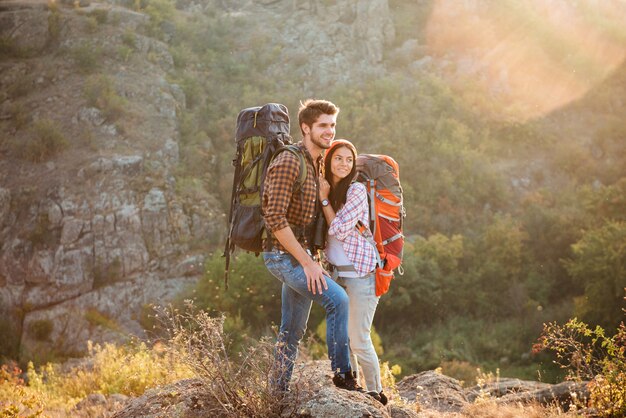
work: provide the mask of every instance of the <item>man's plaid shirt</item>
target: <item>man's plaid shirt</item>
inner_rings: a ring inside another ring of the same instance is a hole
[[[291,152],[282,152],[272,161],[266,173],[262,204],[263,215],[267,231],[271,233],[291,225],[298,226],[304,226],[313,222],[316,214],[317,190],[317,179],[318,173],[313,164],[312,157],[301,141],[297,145],[304,154],[307,167],[307,175],[301,190],[293,194],[293,187],[300,174],[300,159]],[[311,248],[307,237],[296,237],[305,250]],[[285,249],[272,234],[272,244],[275,249],[285,251]],[[317,163],[321,166],[322,157],[320,156]]]
[[[368,227],[365,233],[371,237],[371,233],[369,229],[369,207],[367,196],[367,190],[363,184],[355,182],[348,188],[345,205],[337,211],[336,216],[330,224],[328,234],[333,235],[340,241],[347,256],[354,266],[356,271],[359,275],[364,276],[373,271],[377,262],[377,258],[376,249],[359,233],[355,227],[359,220]]]

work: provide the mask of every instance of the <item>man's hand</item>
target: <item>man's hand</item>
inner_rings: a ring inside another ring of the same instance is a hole
[[[320,264],[311,259],[310,263],[306,263],[303,267],[307,280],[307,286],[308,290],[315,294],[318,292],[322,295],[323,291],[328,289],[325,275],[331,276],[321,267]]]

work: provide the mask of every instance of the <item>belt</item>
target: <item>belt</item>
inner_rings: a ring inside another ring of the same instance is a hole
[[[335,271],[339,273],[344,272],[356,272],[355,266],[351,265],[343,265],[337,266],[330,264],[329,267],[331,271]]]

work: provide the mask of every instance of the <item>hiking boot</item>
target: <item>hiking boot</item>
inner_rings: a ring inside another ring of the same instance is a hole
[[[379,393],[375,391],[368,391],[366,394],[370,396],[376,400],[382,403],[381,398]]]
[[[388,404],[388,399],[386,395],[381,391],[381,392],[372,391],[368,391],[367,394],[384,405]]]
[[[344,373],[336,373],[332,380],[336,387],[342,389],[352,391],[356,391],[361,393],[365,393],[365,390],[359,385],[354,372],[350,371]]]

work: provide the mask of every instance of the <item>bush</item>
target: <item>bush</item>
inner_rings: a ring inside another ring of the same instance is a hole
[[[591,406],[597,410],[599,416],[608,417],[626,416],[626,327],[622,321],[615,336],[610,337],[606,335],[604,329],[598,326],[594,330],[586,324],[574,318],[562,326],[555,323],[545,324],[543,332],[534,348],[536,352],[544,350],[552,351],[555,355],[557,364],[568,371],[568,378],[575,381],[591,380],[589,385]]]
[[[87,321],[93,326],[99,326],[113,331],[120,332],[120,327],[115,321],[105,314],[104,314],[93,308],[89,308],[85,313],[84,316]]]
[[[28,386],[18,380],[19,373],[12,372],[9,380],[2,377],[7,375],[5,367],[0,374],[0,406],[15,412],[18,407],[21,412],[28,409],[35,412],[35,405],[42,414],[44,404],[47,409],[60,409],[68,412],[82,399],[93,392],[108,395],[118,393],[130,396],[139,396],[150,388],[163,385],[194,376],[194,372],[180,361],[180,356],[161,343],[149,348],[144,343],[119,347],[112,344],[94,345],[89,342],[88,347],[89,357],[82,366],[73,367],[69,372],[62,372],[58,365],[48,363],[36,369],[31,362],[28,367]],[[16,417],[25,415],[2,415],[5,411],[0,408],[0,416]]]
[[[274,345],[265,339],[249,344],[242,348],[238,356],[229,356],[229,341],[224,332],[224,317],[212,317],[188,303],[183,314],[171,311],[165,313],[166,326],[170,333],[170,342],[182,356],[182,360],[194,371],[203,382],[210,397],[215,400],[212,415],[219,416],[236,416],[257,417],[280,416],[283,409],[287,406],[283,399],[283,395],[277,393],[269,386],[273,375],[282,371],[274,369]]]
[[[108,19],[108,10],[104,9],[97,9],[95,10],[94,10],[88,14],[89,16],[95,18],[96,22],[101,25],[107,23]]]
[[[5,364],[0,367],[0,417],[7,418],[20,417],[35,418],[41,416],[43,412],[43,402],[38,394],[28,390],[25,386],[24,380],[21,378],[22,370],[13,364]]]
[[[30,323],[28,331],[35,339],[39,341],[43,341],[47,340],[53,329],[53,322],[47,319],[43,319],[41,320],[37,320]]]
[[[101,110],[108,121],[114,121],[121,117],[125,112],[128,104],[126,100],[116,93],[112,80],[108,77],[101,74],[96,76],[90,76],[85,83],[84,90],[84,95],[87,100],[88,105],[99,108]]]
[[[73,48],[70,52],[70,56],[75,62],[81,72],[86,73],[92,73],[99,67],[102,54],[101,48],[88,44],[83,44]]]
[[[233,317],[240,316],[246,324],[251,326],[260,336],[263,330],[267,330],[271,322],[279,322],[281,305],[280,301],[281,289],[280,282],[271,275],[266,268],[261,258],[249,253],[239,253],[232,259],[228,292],[223,291],[224,269],[224,258],[219,254],[215,253],[211,258],[207,259],[205,266],[206,271],[204,276],[187,297],[194,300],[195,305],[200,309],[204,309],[213,315],[227,313]]]
[[[43,119],[36,122],[33,128],[29,131],[30,136],[22,142],[17,144],[13,143],[13,147],[18,157],[34,162],[42,162],[50,158],[70,145],[55,121],[48,119]]]
[[[9,112],[13,121],[15,128],[19,130],[26,126],[30,120],[30,116],[25,106],[21,103],[14,102],[9,107]]]

